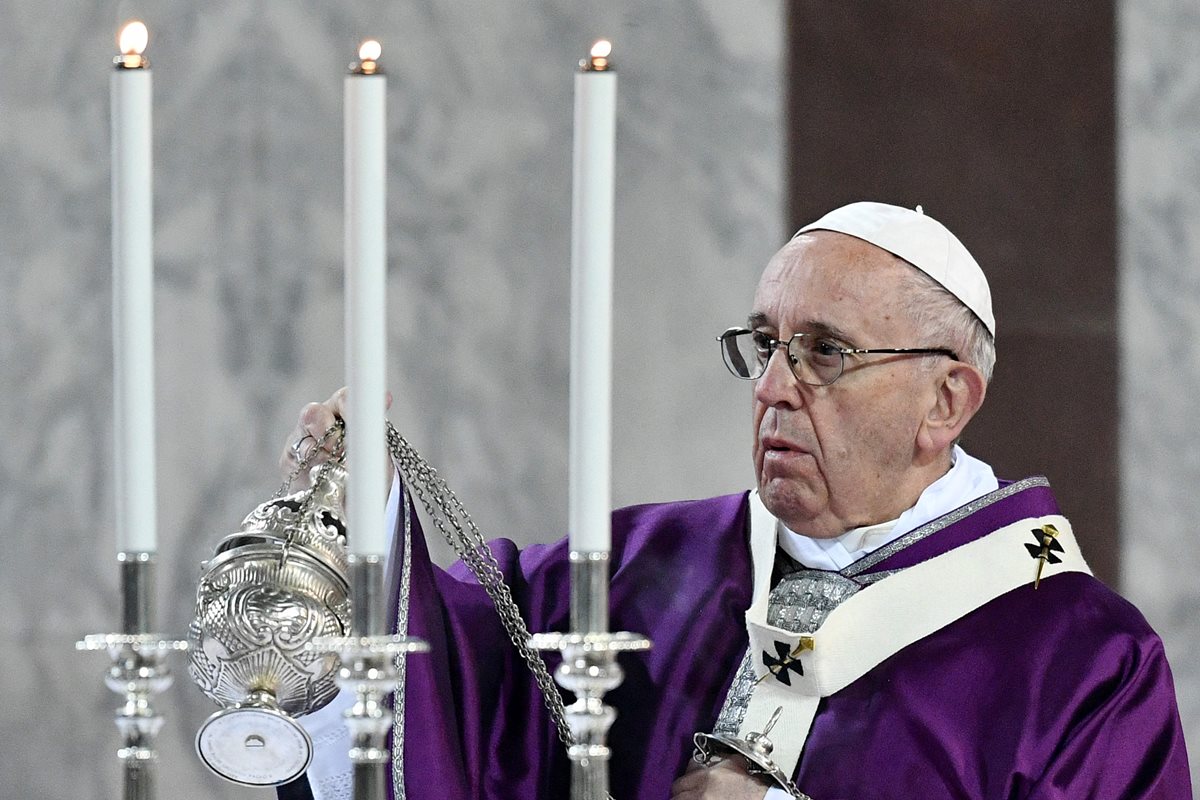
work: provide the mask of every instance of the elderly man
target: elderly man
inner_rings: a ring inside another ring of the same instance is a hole
[[[957,798],[1190,798],[1186,758],[1171,679],[1160,641],[1135,609],[1092,577],[1043,477],[1005,482],[955,444],[983,402],[994,361],[994,324],[987,282],[971,255],[948,230],[919,210],[856,202],[806,227],[772,258],[759,284],[748,321],[719,337],[725,364],[735,376],[753,382],[754,460],[758,491],[713,499],[624,509],[614,514],[611,598],[614,629],[649,633],[654,650],[624,657],[625,683],[608,698],[620,713],[613,729],[612,793],[615,798]],[[569,765],[537,690],[477,583],[459,565],[444,573],[429,562],[415,517],[408,517],[414,564],[410,632],[430,640],[434,654],[408,661],[404,785],[409,797],[542,798],[567,797]],[[568,607],[566,543],[518,550],[500,540],[491,548],[532,630],[565,630]],[[775,779],[760,774],[728,747],[768,733]],[[320,436],[342,409],[339,395],[303,410],[298,433]],[[693,734],[699,732],[706,759],[692,760]]]

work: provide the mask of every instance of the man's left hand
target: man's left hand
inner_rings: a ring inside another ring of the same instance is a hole
[[[694,765],[686,774],[675,781],[672,786],[672,800],[763,800],[769,787],[759,779],[749,775],[740,758],[726,760],[707,768]]]

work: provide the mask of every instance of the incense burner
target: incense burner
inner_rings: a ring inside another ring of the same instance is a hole
[[[312,740],[295,718],[327,705],[337,693],[338,656],[308,647],[315,638],[346,635],[351,618],[343,506],[346,472],[339,464],[327,463],[312,469],[313,488],[264,502],[246,517],[239,531],[220,540],[213,557],[202,565],[193,620],[189,628],[189,673],[201,690],[222,707],[201,726],[195,746],[205,764],[217,774],[242,785],[269,786],[290,781],[304,772],[312,758]]]

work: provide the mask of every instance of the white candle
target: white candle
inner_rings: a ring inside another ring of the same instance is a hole
[[[382,50],[378,42],[369,39],[360,46],[359,59],[345,79],[344,135],[346,360],[348,395],[347,424],[347,464],[351,483],[348,492],[349,551],[360,556],[383,555],[385,547],[384,527],[387,485],[385,454],[386,334],[386,112],[386,78],[377,64]]]
[[[617,77],[608,60],[612,45],[601,39],[592,49],[590,57],[581,62],[575,81],[572,227],[572,272],[569,447],[569,541],[572,551],[599,552],[611,549],[611,373],[615,106]]]
[[[119,50],[110,84],[112,141],[112,210],[115,464],[117,552],[152,552],[156,550],[155,425],[154,404],[151,129],[151,76],[148,61],[142,56],[149,38],[145,24],[135,20],[122,27],[118,40]]]

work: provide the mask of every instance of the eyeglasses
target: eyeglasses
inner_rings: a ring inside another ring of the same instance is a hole
[[[756,380],[764,374],[771,356],[779,348],[785,348],[789,366],[798,381],[811,386],[827,386],[836,381],[843,373],[846,355],[881,354],[906,354],[943,355],[959,361],[957,354],[949,349],[937,348],[897,348],[877,349],[845,348],[828,339],[805,333],[795,333],[787,342],[775,339],[764,333],[734,326],[717,337],[726,366],[735,377],[746,380]]]

